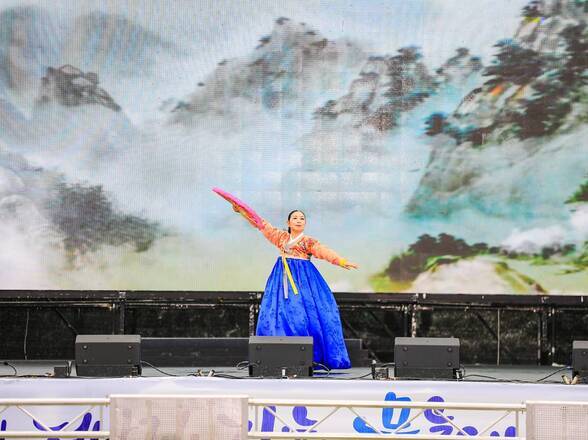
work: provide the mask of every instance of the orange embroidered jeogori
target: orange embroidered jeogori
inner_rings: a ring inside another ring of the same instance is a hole
[[[310,259],[311,256],[328,261],[333,264],[344,267],[346,260],[338,255],[332,250],[321,244],[314,238],[301,234],[297,237],[291,238],[289,233],[283,230],[274,227],[268,222],[262,219],[262,226],[261,230],[265,237],[280,250],[285,275],[292,288],[293,293],[298,295],[298,290],[293,278],[287,262],[287,258]],[[287,284],[284,284],[284,295],[287,299],[288,293]]]
[[[323,245],[317,240],[309,236],[303,235],[292,245],[287,249],[285,249],[286,245],[290,239],[290,234],[286,231],[274,227],[268,222],[262,219],[263,228],[261,230],[264,236],[282,252],[284,252],[287,258],[297,258],[308,259],[311,255],[316,258],[325,260],[337,266],[343,266],[346,260],[338,255],[336,252]]]

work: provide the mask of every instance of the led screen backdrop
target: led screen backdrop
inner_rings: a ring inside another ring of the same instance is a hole
[[[274,225],[284,227],[288,211],[301,208],[307,214],[307,232],[360,266],[360,271],[345,271],[324,262],[316,263],[335,291],[554,294],[588,293],[588,73],[588,4],[584,1],[397,0],[121,1],[0,1],[0,289],[262,290],[278,251],[210,189],[216,186],[235,194]]]

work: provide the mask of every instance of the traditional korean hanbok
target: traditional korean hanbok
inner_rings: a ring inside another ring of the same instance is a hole
[[[263,219],[261,230],[265,237],[280,250],[280,254],[267,281],[261,305],[256,333],[259,336],[313,336],[314,362],[325,365],[330,369],[345,369],[351,367],[343,336],[339,311],[333,295],[325,280],[310,260],[311,256],[328,261],[333,264],[343,266],[347,261],[331,250],[321,244],[317,240],[301,233],[298,237],[291,237],[289,233],[274,227]]]

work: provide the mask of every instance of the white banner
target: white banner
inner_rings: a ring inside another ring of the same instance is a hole
[[[393,381],[314,379],[279,380],[273,379],[227,379],[182,377],[148,378],[89,379],[0,379],[0,398],[103,398],[113,394],[240,394],[259,399],[274,399],[337,400],[347,402],[359,400],[415,402],[521,403],[529,400],[588,401],[588,386],[426,381]],[[470,436],[479,433],[499,417],[499,413],[477,412],[470,410],[446,410],[442,412],[451,422],[428,409],[399,432],[408,435],[423,434],[458,435],[457,425]],[[36,423],[15,407],[0,413],[0,440],[2,431],[27,430],[44,430],[41,423],[57,431],[84,409],[79,407],[30,407],[30,411],[41,424]],[[359,414],[368,420],[370,424],[385,433],[390,433],[407,422],[416,414],[415,409],[387,409],[359,409]],[[374,432],[361,418],[347,409],[343,409],[316,428],[320,432],[366,433]],[[293,429],[305,430],[331,409],[300,406],[277,408],[278,415]],[[100,426],[98,408],[90,409],[70,429],[96,431],[108,428],[108,410],[104,413],[106,426]],[[268,411],[263,411],[260,427],[263,432],[285,432],[291,429]],[[516,437],[514,415],[508,415],[485,435]],[[254,411],[250,411],[250,430]]]

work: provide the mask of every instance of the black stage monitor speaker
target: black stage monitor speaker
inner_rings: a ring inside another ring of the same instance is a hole
[[[313,372],[313,339],[311,336],[305,337],[291,336],[287,337],[273,336],[253,336],[249,338],[249,375],[257,377],[282,377],[301,376],[305,377],[312,376]]]
[[[582,378],[588,378],[588,341],[573,341],[572,352],[572,364],[573,376],[579,376]]]
[[[395,342],[394,353],[395,377],[400,378],[408,378],[451,379],[456,378],[460,367],[459,352],[460,346],[459,339],[455,338],[422,338],[396,337]]]
[[[75,350],[76,372],[77,376],[103,377],[136,376],[141,374],[141,339],[140,335],[77,335],[75,345]]]

